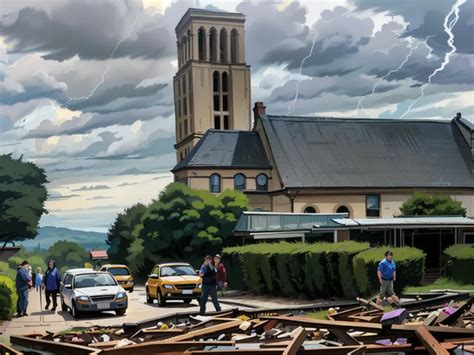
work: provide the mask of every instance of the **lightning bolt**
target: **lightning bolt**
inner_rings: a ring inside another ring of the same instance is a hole
[[[88,95],[79,97],[68,97],[68,102],[73,101],[82,100],[86,100],[92,97],[95,93],[105,82],[105,78],[110,69],[113,57],[120,46],[123,42],[131,36],[134,30],[139,18],[143,16],[145,12],[140,12],[135,18],[127,33],[117,42],[110,55],[106,66],[104,71],[101,76],[101,79],[91,91]]]
[[[446,16],[443,23],[444,31],[448,36],[447,44],[452,49],[445,53],[444,59],[440,66],[433,71],[428,77],[427,82],[423,84],[420,88],[420,95],[408,108],[399,118],[402,118],[411,111],[414,106],[424,97],[424,91],[431,83],[432,78],[438,73],[444,70],[446,66],[450,63],[450,57],[455,53],[457,49],[454,45],[454,35],[452,31],[454,27],[459,19],[460,6],[464,4],[467,0],[456,0],[452,7],[450,11]],[[454,14],[454,18],[450,20],[450,19]]]
[[[382,81],[389,77],[390,75],[397,72],[402,69],[402,67],[406,64],[413,53],[421,44],[425,44],[427,47],[427,42],[430,37],[434,37],[432,35],[428,35],[424,41],[420,41],[415,45],[417,46],[411,46],[409,52],[405,57],[403,61],[401,62],[397,68],[391,70],[381,77],[379,79],[375,84],[372,89],[371,93],[360,98],[357,105],[356,112],[356,113],[359,118],[359,110],[363,109],[363,105],[362,104],[363,100],[374,95],[375,93],[376,88],[382,83]]]
[[[296,91],[295,96],[293,100],[288,106],[288,115],[290,114],[294,107],[297,101],[299,94],[299,85],[302,79],[301,78],[304,62],[311,57],[314,49],[316,39],[319,33],[315,33],[315,36],[314,36],[309,54],[303,58],[301,64],[300,63],[299,74],[300,77],[297,81],[296,86]]]

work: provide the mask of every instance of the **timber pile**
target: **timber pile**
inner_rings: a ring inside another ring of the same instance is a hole
[[[347,354],[383,353],[402,354],[435,354],[474,353],[474,299],[463,293],[446,293],[402,303],[401,309],[389,309],[359,298],[356,306],[346,307],[332,307],[326,310],[326,319],[316,319],[311,317],[307,309],[276,309],[248,310],[236,309],[214,313],[205,317],[182,313],[131,324],[127,323],[114,327],[94,327],[86,329],[65,331],[61,333],[35,334],[11,337],[11,342],[17,351],[65,354],[159,354],[200,354],[210,352],[217,354]]]

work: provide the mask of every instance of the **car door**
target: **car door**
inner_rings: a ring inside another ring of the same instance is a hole
[[[69,274],[67,274],[64,279],[64,285],[62,285],[62,289],[61,293],[65,304],[70,307],[71,307],[71,300],[73,293],[72,285],[73,281],[73,275]],[[67,289],[66,286],[71,286]]]
[[[159,268],[160,267],[156,266],[152,269],[152,271],[149,277],[148,282],[150,295],[155,298],[157,297],[157,292],[159,273]]]

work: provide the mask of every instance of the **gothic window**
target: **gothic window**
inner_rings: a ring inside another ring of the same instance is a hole
[[[219,174],[215,173],[210,176],[210,192],[215,193],[220,193],[221,191],[221,177]]]
[[[220,62],[222,63],[226,63],[227,61],[227,32],[225,28],[222,28],[220,32]]]
[[[238,62],[238,31],[235,29],[234,28],[231,32],[231,62],[235,64],[236,63]]]
[[[239,173],[234,176],[234,189],[240,191],[242,191],[246,189],[246,178],[244,174],[240,173]]]
[[[205,29],[201,27],[198,31],[198,53],[199,59],[200,61],[204,61],[206,57],[206,33]]]
[[[215,28],[213,26],[210,31],[210,61],[213,63],[217,62],[217,32]]]

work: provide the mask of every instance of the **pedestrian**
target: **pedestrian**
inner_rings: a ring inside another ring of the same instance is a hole
[[[224,292],[224,289],[228,287],[227,278],[227,272],[225,267],[223,263],[222,262],[222,257],[218,254],[217,253],[214,257],[214,264],[217,270],[216,280],[218,289],[222,292],[222,296]]]
[[[17,309],[18,313],[18,317],[27,316],[28,299],[29,295],[29,289],[32,285],[32,282],[30,278],[28,273],[29,267],[28,261],[24,260],[20,265],[20,267],[18,268],[15,282],[18,295],[18,305]]]
[[[205,315],[206,309],[206,304],[210,293],[211,299],[213,303],[214,307],[217,312],[221,310],[217,297],[217,282],[216,278],[217,274],[217,269],[212,263],[213,259],[211,255],[207,255],[204,260],[204,262],[199,271],[199,275],[202,279],[202,285],[200,303],[200,315]]]
[[[49,260],[47,269],[44,276],[45,293],[46,303],[45,309],[48,310],[52,300],[52,306],[51,311],[55,311],[57,307],[57,296],[59,291],[60,281],[60,274],[55,264],[55,260]]]
[[[42,270],[39,266],[37,269],[37,270],[34,283],[36,291],[41,291],[41,286],[43,282],[43,275]]]
[[[391,299],[395,305],[400,306],[398,297],[395,295],[394,288],[394,283],[396,280],[397,273],[396,270],[396,264],[393,260],[393,252],[389,250],[385,252],[385,258],[381,260],[378,266],[377,275],[380,285],[380,299]]]

